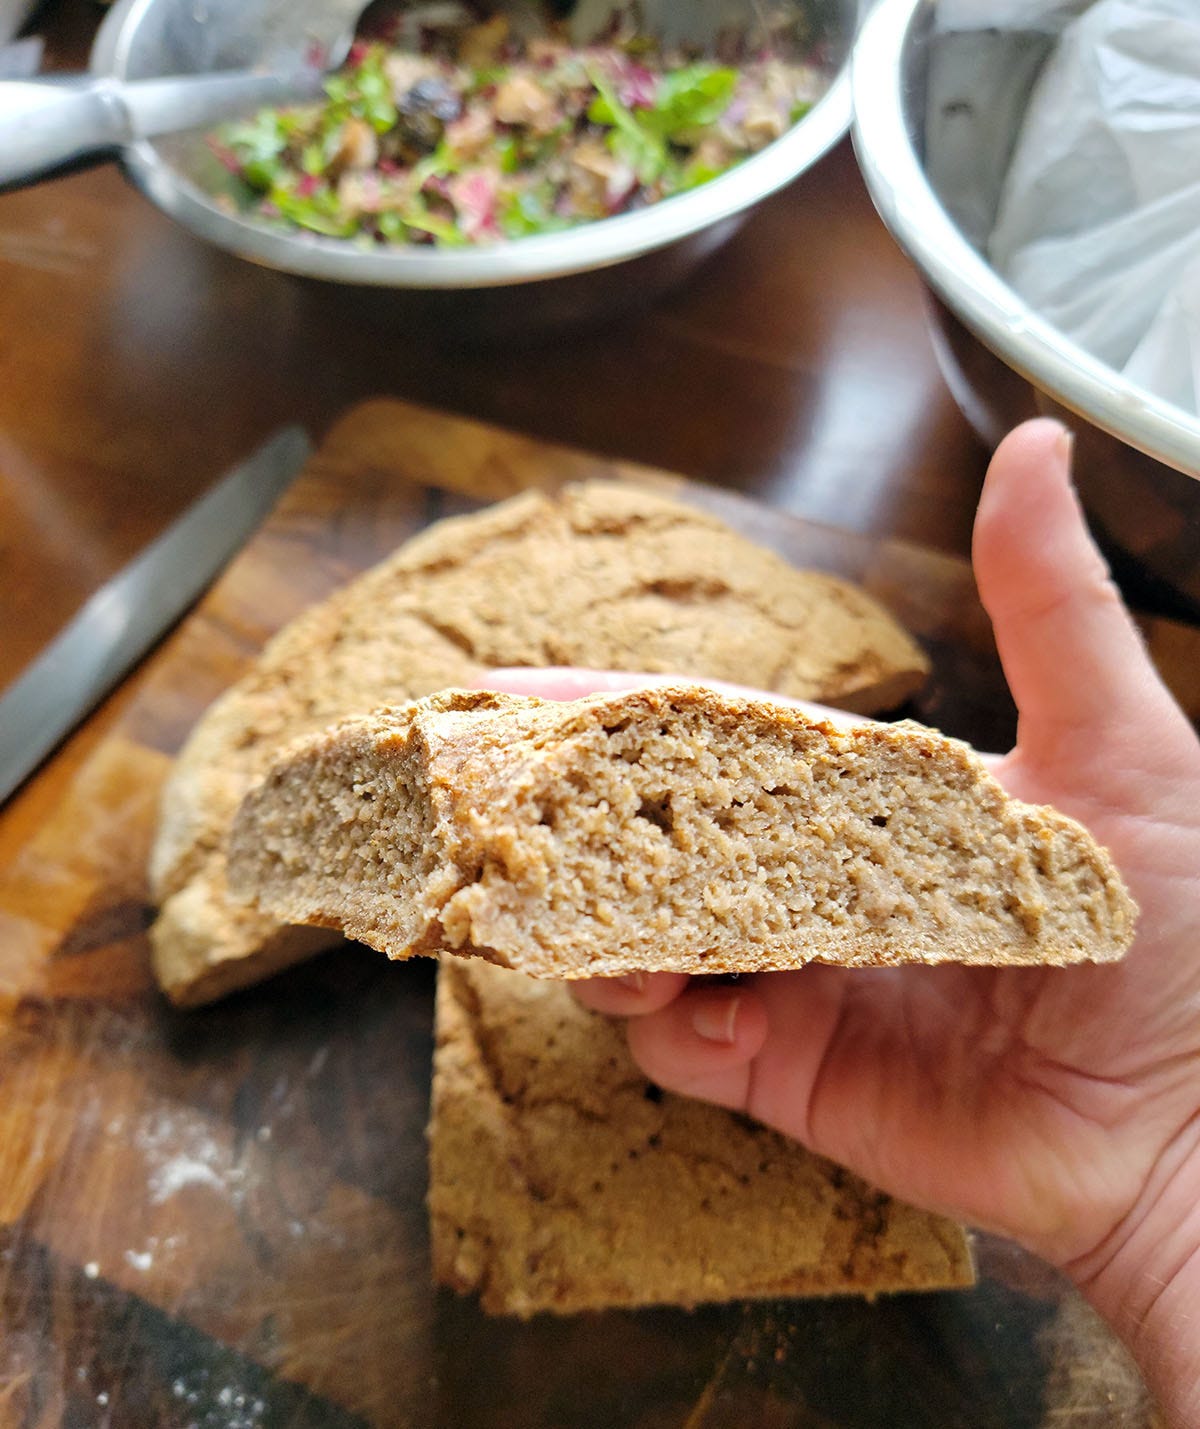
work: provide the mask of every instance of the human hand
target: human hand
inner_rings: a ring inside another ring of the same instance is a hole
[[[1016,749],[992,766],[1003,787],[1023,801],[1052,804],[1082,822],[1110,850],[1142,909],[1135,946],[1120,964],[1066,969],[923,968],[849,970],[817,965],[723,984],[666,973],[576,985],[578,996],[593,1009],[629,1018],[630,1049],[646,1073],[663,1087],[745,1111],[903,1198],[1005,1234],[1067,1271],[1130,1345],[1174,1423],[1200,1425],[1200,1009],[1200,741],[1157,676],[1083,523],[1069,480],[1070,441],[1058,424],[1038,420],[1011,433],[994,456],[980,503],[973,551],[977,579],[1020,716]],[[493,672],[489,686],[558,699],[645,684],[646,678],[598,671]]]

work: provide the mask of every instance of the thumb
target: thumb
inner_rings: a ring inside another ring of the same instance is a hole
[[[981,599],[991,618],[1000,657],[1020,715],[1018,746],[1022,760],[1044,769],[1087,769],[1090,779],[1107,755],[1121,754],[1121,763],[1146,746],[1192,738],[1190,728],[1156,673],[1137,630],[1090,535],[1070,480],[1071,436],[1059,423],[1043,418],[1020,426],[999,445],[990,465],[974,525],[973,560]]]

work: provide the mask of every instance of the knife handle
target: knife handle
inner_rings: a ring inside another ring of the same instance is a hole
[[[319,95],[324,71],[307,61],[275,71],[245,70],[127,80],[80,77],[22,82],[0,82],[0,188],[33,180],[60,166],[102,156],[139,138],[205,127],[265,105],[286,103]]]
[[[15,185],[91,155],[99,156],[130,140],[130,115],[116,86],[106,81],[95,81],[79,86],[40,81],[12,81],[0,83],[0,186]]]

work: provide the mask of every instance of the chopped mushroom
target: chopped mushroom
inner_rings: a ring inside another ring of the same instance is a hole
[[[459,50],[459,58],[462,64],[477,69],[484,69],[496,65],[509,36],[509,18],[503,14],[496,14],[486,21],[470,27],[463,35]]]
[[[597,217],[612,213],[637,184],[636,174],[630,165],[619,161],[598,139],[586,139],[576,146],[569,157],[569,182],[571,197],[582,212]]]
[[[470,161],[480,158],[493,142],[495,135],[495,126],[492,115],[486,106],[474,103],[461,116],[446,127],[444,139],[460,159]]]
[[[346,121],[342,129],[341,142],[333,158],[331,167],[340,173],[344,170],[366,171],[374,167],[379,157],[379,146],[375,131],[363,120],[352,117]]]
[[[788,119],[778,106],[769,101],[756,99],[748,102],[739,127],[750,148],[758,150],[781,136],[788,126]]]
[[[537,134],[548,135],[560,124],[560,114],[554,99],[550,92],[528,74],[518,73],[498,86],[495,96],[494,105],[497,119],[502,123],[527,127]]]

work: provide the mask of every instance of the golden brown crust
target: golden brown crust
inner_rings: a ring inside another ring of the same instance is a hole
[[[197,879],[166,899],[150,932],[152,966],[162,991],[176,1006],[198,1006],[224,997],[335,945],[342,940],[337,930],[319,926],[288,925],[224,896],[214,897],[203,881]]]

